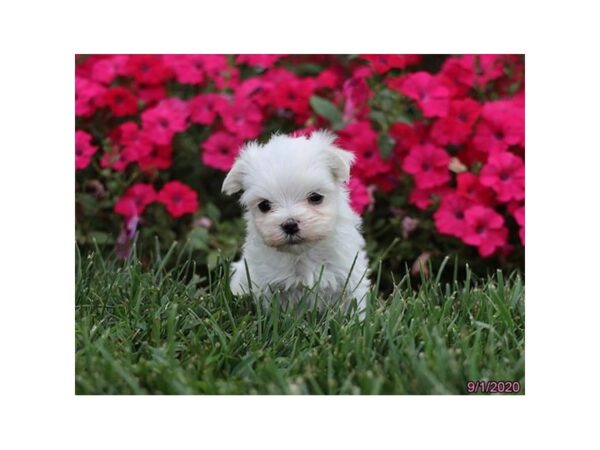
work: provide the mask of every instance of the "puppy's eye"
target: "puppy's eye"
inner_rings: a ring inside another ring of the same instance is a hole
[[[258,205],[259,210],[264,213],[265,213],[271,210],[271,203],[267,200],[262,200]]]
[[[310,203],[316,205],[322,203],[324,196],[318,193],[311,193],[308,197],[309,204]]]

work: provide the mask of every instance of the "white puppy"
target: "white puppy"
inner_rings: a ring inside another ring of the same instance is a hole
[[[359,311],[364,315],[369,285],[367,276],[368,262],[364,248],[365,242],[359,230],[362,219],[350,208],[347,187],[354,155],[333,145],[336,138],[332,133],[321,131],[312,133],[311,138],[276,135],[265,145],[252,142],[244,147],[224,181],[222,191],[229,195],[243,190],[240,201],[245,209],[247,235],[241,260],[232,265],[231,289],[234,294],[249,293],[248,274],[251,281],[253,293],[261,295],[264,301],[272,298],[274,292],[279,292],[279,299],[285,305],[299,302],[302,298],[311,303],[316,299],[347,308],[354,298],[357,302]],[[309,295],[306,288],[313,289]]]

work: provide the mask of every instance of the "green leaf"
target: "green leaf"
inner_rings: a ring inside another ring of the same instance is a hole
[[[330,101],[319,96],[313,95],[310,99],[310,104],[314,111],[320,116],[328,120],[332,125],[333,129],[338,129],[343,126],[342,115],[338,108]]]
[[[220,220],[221,214],[221,213],[217,206],[216,206],[212,203],[207,203],[205,207],[205,212],[208,217],[212,220],[216,222]]]
[[[90,237],[94,240],[100,245],[112,244],[114,241],[113,237],[109,234],[105,232],[99,231],[93,231],[91,232],[90,233]]]
[[[323,69],[323,67],[317,64],[311,63],[305,63],[303,64],[295,65],[289,69],[296,74],[302,76],[315,76],[319,74]]]
[[[188,238],[190,243],[194,248],[202,250],[208,250],[208,244],[209,234],[206,228],[197,227],[192,230],[189,234]]]
[[[378,144],[380,153],[383,159],[387,159],[392,153],[395,142],[391,137],[386,134],[381,134],[378,139]]]
[[[98,210],[98,202],[96,198],[91,194],[80,192],[76,193],[76,201],[80,206],[83,210],[83,213],[87,215],[97,214]]]
[[[398,114],[395,118],[395,122],[398,122],[410,125],[413,123],[410,117],[406,115],[402,114]]]
[[[385,131],[387,130],[389,125],[388,124],[386,114],[381,111],[374,109],[370,111],[370,118],[375,122],[376,122],[381,130]]]
[[[209,269],[210,270],[214,269],[217,265],[219,256],[218,252],[212,252],[208,254],[207,261],[207,265]]]

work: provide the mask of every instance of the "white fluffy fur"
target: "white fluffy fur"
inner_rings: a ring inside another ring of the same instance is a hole
[[[249,143],[243,149],[223,183],[223,191],[228,194],[243,191],[240,201],[244,207],[247,233],[241,260],[232,265],[231,289],[235,295],[249,292],[246,263],[255,294],[265,294],[263,298],[271,298],[273,292],[278,291],[283,304],[295,303],[303,296],[306,287],[312,288],[318,285],[319,298],[330,303],[339,302],[346,308],[354,297],[361,312],[365,309],[369,284],[367,273],[368,264],[364,240],[360,232],[361,219],[350,207],[346,185],[348,181],[353,157],[352,153],[334,147],[335,135],[322,131],[312,134],[310,138],[276,135],[266,144]],[[299,227],[298,239],[286,236],[280,225],[289,218],[298,221]],[[322,204],[312,205],[306,198],[315,192],[324,196]],[[260,211],[257,204],[268,199],[272,208],[267,214]]]

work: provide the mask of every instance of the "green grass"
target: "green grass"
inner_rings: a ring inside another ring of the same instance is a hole
[[[518,273],[505,277],[500,272],[486,280],[478,280],[467,270],[467,279],[442,282],[441,271],[416,286],[409,276],[401,277],[391,295],[373,295],[365,322],[331,311],[320,314],[309,310],[302,314],[280,311],[275,301],[269,311],[258,308],[251,298],[234,298],[228,290],[225,264],[208,274],[198,274],[185,252],[173,250],[163,257],[156,255],[142,265],[135,257],[125,262],[99,256],[98,252],[76,257],[76,394],[464,394],[468,380],[517,380],[524,387],[524,285]]]

